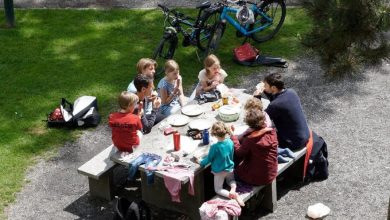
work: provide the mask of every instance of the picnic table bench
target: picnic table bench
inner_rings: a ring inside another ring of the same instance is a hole
[[[78,173],[87,176],[89,184],[89,189],[91,196],[107,199],[109,201],[111,201],[113,197],[113,179],[112,170],[117,164],[110,159],[111,155],[115,154],[118,151],[114,145],[111,145],[105,149],[88,161],[81,166],[77,169]]]
[[[261,207],[262,207],[272,212],[276,210],[277,206],[277,192],[276,179],[269,183],[271,184],[258,186],[253,186],[252,190],[249,192],[244,193],[239,195],[244,202],[246,202],[253,197],[258,194],[262,190],[263,190],[264,196],[260,202]],[[306,147],[303,148],[295,152],[294,153],[295,158],[291,159],[291,157],[287,163],[282,163],[278,164],[278,168],[277,177],[285,171],[296,162],[302,158],[303,160],[306,153]],[[212,198],[212,199],[216,199],[217,198],[227,200],[228,198],[217,195]],[[233,219],[238,219],[236,215]],[[302,171],[302,176],[303,174],[303,169],[301,169]]]

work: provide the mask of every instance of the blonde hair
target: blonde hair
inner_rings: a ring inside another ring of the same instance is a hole
[[[214,123],[211,129],[211,135],[213,136],[222,138],[226,136],[226,134],[232,134],[231,129],[224,123],[220,121],[218,121]]]
[[[251,128],[256,130],[260,130],[261,128],[265,127],[265,117],[262,111],[258,109],[249,109],[246,113],[245,119],[244,120],[247,125]]]
[[[207,56],[204,61],[204,67],[206,71],[207,76],[209,73],[208,67],[209,68],[215,64],[218,63],[220,64],[220,61],[216,55],[212,54],[211,54]]]
[[[139,100],[138,96],[134,94],[127,91],[123,91],[118,97],[118,102],[121,109],[125,110],[130,106],[135,105]]]
[[[142,74],[145,69],[151,66],[155,66],[153,67],[157,68],[157,62],[155,60],[148,58],[141,58],[138,62],[136,66],[137,72],[137,74]]]
[[[253,98],[248,99],[246,103],[245,104],[244,109],[246,110],[253,109],[257,109],[261,111],[263,110],[263,105],[261,101],[257,98],[251,97]]]
[[[165,64],[165,73],[167,74],[174,71],[179,71],[179,66],[177,62],[173,60],[167,60]]]

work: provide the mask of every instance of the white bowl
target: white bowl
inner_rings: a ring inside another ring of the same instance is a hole
[[[236,107],[228,105],[222,105],[218,110],[218,114],[221,119],[226,122],[236,121],[239,117],[240,113],[240,109]]]

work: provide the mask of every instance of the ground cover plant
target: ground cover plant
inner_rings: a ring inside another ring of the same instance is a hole
[[[62,96],[72,101],[80,95],[92,95],[98,98],[99,110],[105,123],[109,112],[116,109],[116,97],[119,92],[125,89],[135,74],[135,65],[140,57],[150,57],[162,34],[162,13],[158,10],[43,10],[15,10],[16,25],[14,29],[0,29],[0,182],[0,213],[3,213],[4,208],[15,199],[15,194],[23,185],[26,168],[34,163],[35,159],[54,151],[66,141],[75,140],[82,130],[48,129],[43,121],[46,114],[57,106]],[[310,21],[300,8],[288,8],[286,22],[276,38],[263,44],[255,44],[263,53],[290,59],[299,55],[303,50],[300,44],[300,36],[310,30]],[[238,86],[241,75],[257,71],[261,68],[250,68],[236,65],[232,60],[232,49],[240,44],[243,39],[237,39],[232,28],[228,27],[226,34],[222,40],[218,55],[221,59],[223,67],[229,74],[227,83]],[[195,53],[196,48],[179,46],[175,57],[181,68],[185,87],[188,92],[197,79],[197,75],[202,66]],[[184,9],[185,13],[196,14],[196,10]],[[6,21],[0,17],[0,25]],[[0,14],[5,14],[0,9]]]

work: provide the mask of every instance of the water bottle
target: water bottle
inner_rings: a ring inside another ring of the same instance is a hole
[[[202,137],[203,135],[203,145],[208,145],[209,143],[209,133],[208,129],[205,129],[203,132]]]

